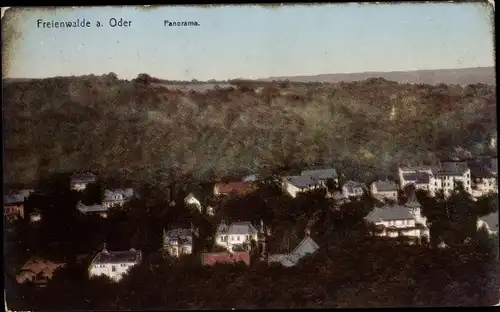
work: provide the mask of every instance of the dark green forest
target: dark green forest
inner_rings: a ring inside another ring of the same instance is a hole
[[[180,91],[164,81],[142,74],[132,81],[120,80],[114,73],[100,76],[61,77],[3,82],[4,168],[4,182],[28,184],[52,173],[91,170],[101,175],[118,176],[136,181],[166,181],[174,174],[200,180],[211,180],[251,172],[273,172],[311,166],[331,165],[347,175],[363,181],[378,175],[391,175],[396,169],[397,164],[432,163],[444,154],[456,151],[467,154],[481,153],[490,133],[496,129],[496,94],[493,86],[480,84],[464,86],[399,84],[378,78],[346,83],[309,83],[230,81],[231,88],[210,88],[203,91]],[[393,106],[396,112],[394,119],[389,118]]]

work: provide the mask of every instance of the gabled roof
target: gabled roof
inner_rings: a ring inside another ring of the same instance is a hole
[[[397,191],[397,186],[395,182],[387,180],[380,180],[373,182],[373,183],[375,187],[378,192],[390,192]]]
[[[301,258],[308,254],[314,253],[316,251],[320,248],[318,244],[309,236],[306,236],[296,247],[291,253],[287,254],[281,254],[269,255],[268,260],[269,263],[277,262],[281,263],[284,267],[290,267],[296,265]]]
[[[317,184],[316,180],[315,180],[309,176],[287,176],[289,177],[285,177],[285,178],[288,182],[289,183],[296,187],[301,189],[306,188],[313,186]]]
[[[494,212],[479,218],[481,220],[487,224],[490,231],[498,231],[499,227],[499,214],[498,212]]]
[[[229,226],[222,222],[218,227],[217,232],[217,234],[238,235],[250,235],[258,233],[258,230],[250,223],[252,222],[234,222],[229,225]]]
[[[22,189],[20,190],[12,191],[6,194],[4,194],[3,201],[4,199],[4,204],[14,204],[23,203],[25,199],[29,197],[33,192],[34,194],[34,189]]]
[[[417,184],[428,184],[430,181],[430,174],[426,172],[422,172],[418,171],[417,172],[411,173],[403,173],[403,179],[406,181],[412,181],[416,183]]]
[[[364,184],[358,182],[352,181],[346,181],[348,182],[344,183],[343,188],[346,188],[349,193],[354,193],[354,192],[356,188],[360,188],[364,190],[365,188]]]
[[[298,254],[302,256],[308,253],[313,252],[319,249],[319,246],[310,236],[306,236],[297,246],[292,252],[292,254]]]
[[[405,207],[412,208],[420,208],[421,206],[421,205],[418,200],[416,196],[416,195],[415,191],[411,191],[408,197],[408,199],[406,203],[405,202]]]
[[[441,167],[438,173],[438,175],[443,176],[462,176],[468,169],[467,163],[458,161],[459,162],[451,161],[446,161],[441,164]]]
[[[301,176],[309,176],[316,179],[325,180],[331,178],[335,179],[338,178],[337,172],[336,169],[331,168],[331,169],[311,170],[305,170],[301,172]]]
[[[386,206],[382,208],[375,207],[365,218],[367,221],[375,223],[391,220],[397,220],[414,219],[414,217],[411,213],[410,209],[406,207],[398,205],[392,205],[390,206]]]
[[[92,264],[100,264],[123,263],[135,263],[140,261],[142,256],[140,251],[137,251],[132,249],[125,251],[112,251],[114,252],[107,251],[103,251],[99,252],[95,259],[93,260]]]
[[[494,178],[495,176],[491,171],[486,168],[486,167],[479,164],[470,164],[469,167],[471,171],[471,176],[474,178]]]
[[[179,244],[192,244],[193,240],[193,233],[191,229],[171,229],[173,230],[166,231],[164,235],[163,240],[164,244],[169,244],[174,242],[174,241],[178,243]]]

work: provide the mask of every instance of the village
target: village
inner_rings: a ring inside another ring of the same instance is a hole
[[[435,166],[398,167],[398,181],[383,179],[366,184],[342,178],[334,168],[324,168],[302,171],[296,175],[263,177],[256,174],[246,175],[238,181],[212,183],[211,195],[187,190],[182,207],[203,216],[213,228],[213,237],[204,237],[207,231],[200,231],[196,222],[189,220],[189,226],[178,227],[174,224],[164,224],[162,231],[156,234],[161,240],[161,254],[171,260],[195,254],[201,265],[208,266],[223,263],[243,263],[249,266],[254,262],[293,267],[303,259],[317,252],[322,247],[316,240],[316,229],[310,219],[304,227],[299,242],[285,244],[285,248],[275,248],[269,242],[275,233],[273,226],[264,221],[264,217],[254,217],[250,220],[221,215],[221,205],[226,201],[252,195],[261,196],[260,189],[272,186],[292,201],[301,199],[304,194],[314,194],[333,204],[333,209],[370,198],[373,204],[364,218],[365,222],[374,226],[373,235],[411,244],[426,244],[430,247],[447,248],[447,241],[441,238],[438,246],[430,246],[430,223],[422,211],[422,206],[415,193],[424,192],[431,197],[441,196],[445,199],[461,188],[473,201],[498,193],[497,156],[488,156],[467,160],[446,160]],[[118,283],[131,268],[141,263],[146,255],[138,249],[113,250],[102,240],[101,250],[86,258],[88,262],[88,277],[105,276]],[[126,208],[129,203],[144,196],[131,188],[106,189],[92,202],[79,199],[76,206],[77,213],[84,218],[97,218],[105,220],[111,212]],[[40,195],[41,191],[34,189],[12,190],[4,195],[4,215],[8,224],[22,222],[33,228],[44,222],[44,212],[36,208],[26,209],[25,204],[31,197]],[[39,258],[34,254],[29,260],[18,268],[16,279],[18,283],[30,283],[38,286],[46,284],[64,263]],[[68,187],[74,194],[82,194],[99,184],[99,177],[89,172],[72,174]],[[498,211],[477,218],[477,230],[483,229],[492,235],[498,233]],[[171,206],[177,205],[172,201]]]

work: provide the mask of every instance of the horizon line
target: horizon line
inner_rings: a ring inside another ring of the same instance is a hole
[[[359,74],[382,73],[380,74],[389,73],[405,73],[410,72],[433,71],[460,70],[487,68],[495,68],[494,64],[489,66],[466,67],[456,68],[439,68],[417,69],[400,70],[384,71],[372,70],[360,72],[349,72],[331,73],[309,74],[301,74],[278,76],[272,76],[256,78],[248,78],[242,77],[228,78],[221,80],[213,78],[205,80],[199,80],[195,78],[188,80],[164,78],[156,76],[153,76],[147,73],[139,72],[136,77],[130,79],[134,79],[139,75],[144,74],[150,75],[153,78],[170,81],[175,81],[190,82],[193,80],[197,80],[201,82],[207,82],[211,80],[219,81],[240,80],[249,80],[256,81],[277,78],[311,77],[316,77],[324,75],[352,75]],[[92,76],[90,75],[99,76],[106,75],[110,73],[116,73],[112,71],[111,72],[99,74],[92,73],[76,75],[54,76],[41,77],[35,78],[31,77],[5,77],[1,80],[15,79],[34,80],[39,80],[55,78],[73,77]],[[121,80],[130,80],[125,78],[121,78],[117,73],[118,78]]]

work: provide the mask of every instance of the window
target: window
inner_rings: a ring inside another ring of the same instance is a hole
[[[237,238],[237,241],[240,241],[240,236],[238,234]]]
[[[116,267],[114,264],[112,267],[112,272],[116,272]]]

